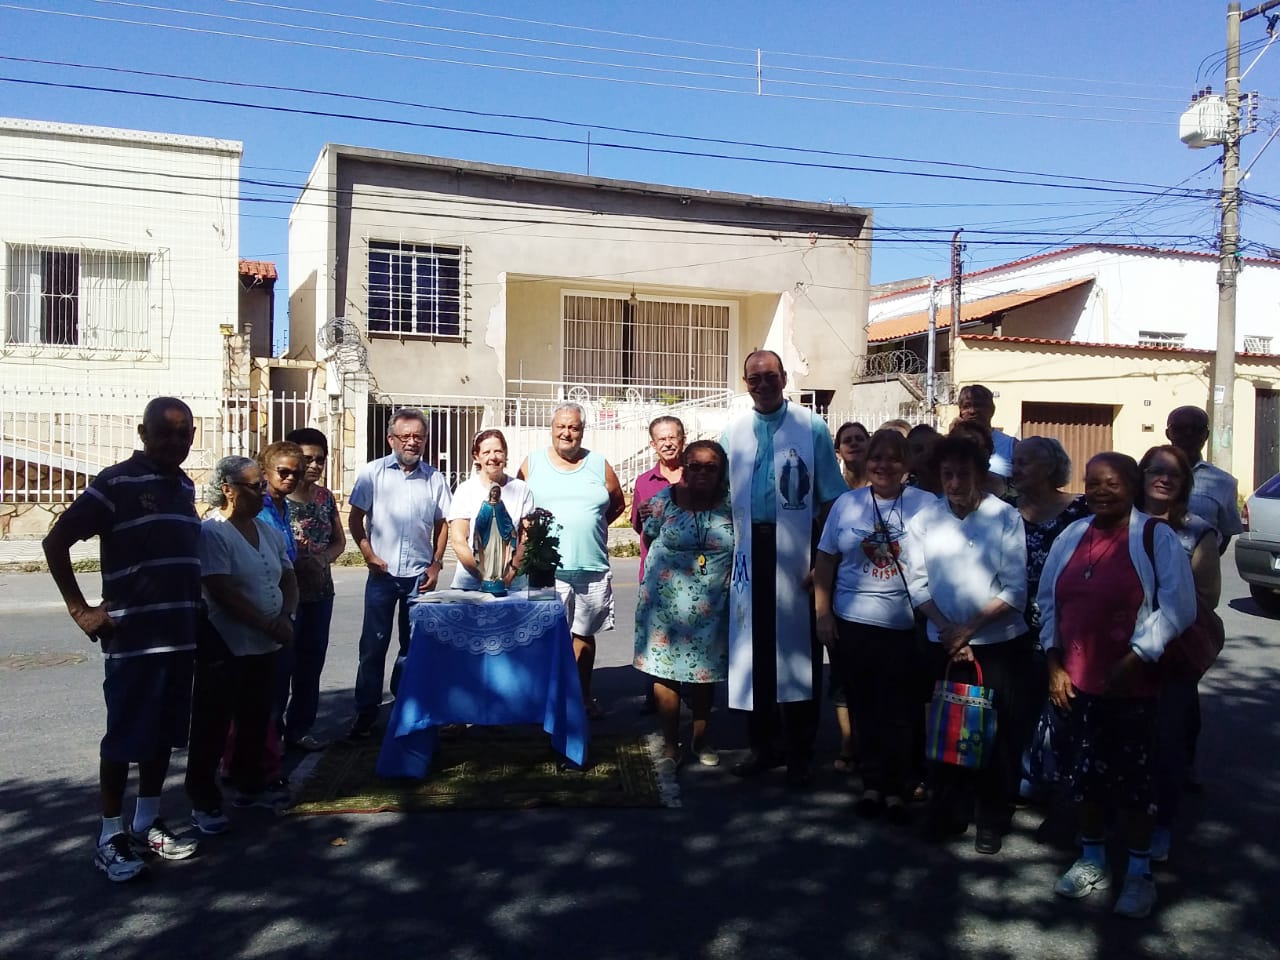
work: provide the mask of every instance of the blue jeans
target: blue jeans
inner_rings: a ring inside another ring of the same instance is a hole
[[[375,714],[381,705],[386,657],[389,647],[393,622],[399,622],[399,651],[392,672],[390,686],[393,697],[398,687],[400,671],[408,651],[410,627],[408,613],[408,599],[416,594],[422,576],[395,577],[371,572],[366,583],[362,631],[359,643],[359,664],[355,687],[355,706],[358,715]]]
[[[297,609],[292,646],[282,648],[277,654],[277,674],[275,696],[277,728],[288,743],[294,742],[310,732],[317,715],[320,682],[330,637],[330,625],[334,602],[333,595],[318,600],[301,602]]]

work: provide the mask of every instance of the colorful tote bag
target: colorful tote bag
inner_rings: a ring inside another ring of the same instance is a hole
[[[951,662],[947,667],[944,677],[936,682],[930,703],[926,707],[926,757],[934,761],[972,769],[982,768],[989,758],[995,738],[997,721],[992,690],[983,686],[982,668],[975,657],[976,684],[950,681]]]

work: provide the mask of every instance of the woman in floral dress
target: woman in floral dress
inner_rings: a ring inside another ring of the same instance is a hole
[[[680,698],[680,685],[684,683],[694,718],[689,752],[704,766],[717,766],[720,757],[705,742],[714,683],[727,678],[728,656],[728,593],[734,545],[732,522],[727,495],[727,456],[719,443],[702,439],[685,447],[682,481],[655,494],[642,534],[649,544],[645,575],[640,588],[636,616],[636,667],[654,678],[654,690],[664,741],[661,765],[674,770],[677,763]]]

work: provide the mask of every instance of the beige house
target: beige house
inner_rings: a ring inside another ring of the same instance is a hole
[[[847,402],[854,359],[863,353],[870,256],[871,213],[842,205],[781,200],[492,165],[331,144],[324,147],[290,215],[290,355],[325,360],[324,406],[333,437],[342,436],[343,478],[367,459],[385,452],[382,430],[389,407],[413,402],[430,408],[437,443],[430,455],[457,478],[470,467],[465,447],[480,426],[507,427],[513,461],[546,438],[531,412],[564,397],[582,400],[592,420],[588,441],[618,464],[649,455],[633,427],[663,405],[694,417],[716,407],[724,415],[730,395],[740,389],[741,360],[754,347],[771,347],[784,357],[798,397],[824,404]]]

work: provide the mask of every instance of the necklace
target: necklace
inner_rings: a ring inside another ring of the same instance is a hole
[[[1085,580],[1090,580],[1093,574],[1094,566],[1107,558],[1114,549],[1118,540],[1113,539],[1095,560],[1093,553],[1095,527],[1091,524],[1088,531],[1086,547],[1087,557],[1087,564],[1083,576]]]
[[[875,532],[881,537],[881,542],[887,546],[890,542],[890,532],[887,519],[891,519],[896,508],[898,512],[900,525],[901,527],[902,514],[900,504],[903,488],[900,487],[897,495],[890,505],[885,515],[881,514],[877,496],[872,490],[871,501],[876,519]]]
[[[707,511],[691,511],[693,515],[694,527],[699,549],[697,560],[699,574],[705,576],[707,563],[706,552],[711,522],[710,518],[706,516]]]

